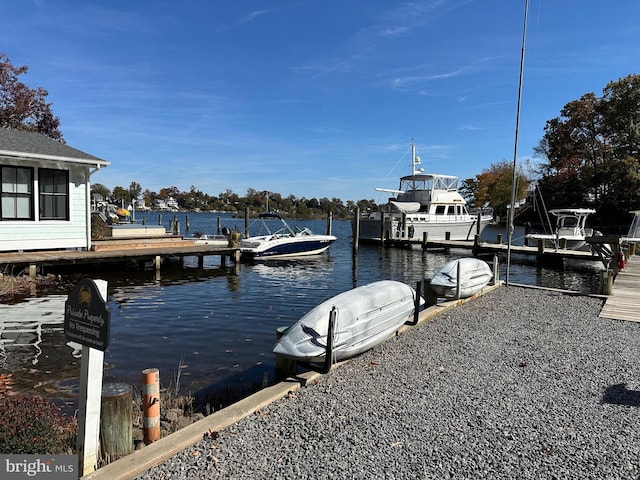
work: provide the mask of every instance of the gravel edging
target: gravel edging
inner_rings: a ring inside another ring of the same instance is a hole
[[[341,366],[320,379],[227,428],[213,434],[136,478],[141,479],[349,479],[482,478],[505,479],[573,478],[577,479],[640,478],[640,324],[597,318],[603,303],[601,299],[507,286],[440,314],[430,322],[417,326]]]

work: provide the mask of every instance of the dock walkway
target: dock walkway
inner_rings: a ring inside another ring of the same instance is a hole
[[[625,269],[620,271],[616,276],[614,282],[612,295],[608,296],[605,304],[598,317],[604,318],[640,322],[640,258],[634,255],[630,257],[626,264]]]
[[[158,271],[163,260],[172,257],[198,257],[199,266],[203,264],[203,257],[216,255],[221,257],[221,262],[224,267],[228,256],[238,265],[240,258],[240,248],[221,247],[216,245],[196,244],[192,241],[172,241],[158,242],[151,239],[123,239],[118,242],[110,241],[108,245],[89,251],[69,250],[35,251],[0,253],[0,272],[10,268],[28,268],[30,276],[35,277],[36,271],[42,272],[43,267],[64,266],[97,263],[117,263],[125,261],[154,262]]]

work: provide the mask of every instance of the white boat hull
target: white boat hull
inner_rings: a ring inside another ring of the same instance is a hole
[[[370,349],[384,341],[406,322],[411,319],[415,305],[415,291],[404,283],[388,280],[384,280],[365,285],[342,293],[320,304],[306,314],[290,327],[274,347],[273,353],[301,362],[314,363],[324,362],[326,357],[327,335],[331,311],[335,307],[337,311],[333,347],[333,354],[336,361],[354,356]]]
[[[482,260],[470,257],[465,257],[447,263],[435,274],[431,281],[431,287],[438,296],[446,298],[466,298],[471,296],[482,290],[493,278],[493,274],[488,264]]]
[[[423,215],[406,214],[406,229],[402,228],[402,217],[386,218],[384,228],[379,217],[360,219],[360,232],[359,239],[366,241],[380,241],[382,230],[388,232],[390,239],[421,241],[426,233],[428,240],[445,240],[448,236],[450,240],[472,240],[477,232],[477,218],[472,216],[460,219],[425,220]],[[481,217],[480,234],[492,220],[491,216]]]
[[[273,238],[269,236],[259,237],[253,237],[247,240],[243,240],[240,246],[241,250],[241,254],[244,258],[257,259],[270,259],[316,255],[321,253],[328,249],[332,243],[336,240],[336,237],[331,235],[312,235],[303,237]]]

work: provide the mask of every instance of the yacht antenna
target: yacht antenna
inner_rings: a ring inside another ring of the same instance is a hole
[[[508,238],[507,253],[506,284],[508,287],[510,276],[511,252],[512,238],[514,230],[514,218],[517,172],[516,174],[517,160],[517,154],[520,112],[522,89],[525,52],[525,48],[528,8],[528,0],[525,1],[524,21],[521,54],[519,82],[515,135],[513,161],[512,184],[511,199],[510,208],[508,214],[508,230],[507,234]]]

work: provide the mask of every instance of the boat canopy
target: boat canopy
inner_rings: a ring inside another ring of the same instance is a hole
[[[264,213],[259,214],[258,218],[261,219],[276,219],[283,220],[283,217],[280,215],[276,213],[268,212]]]

